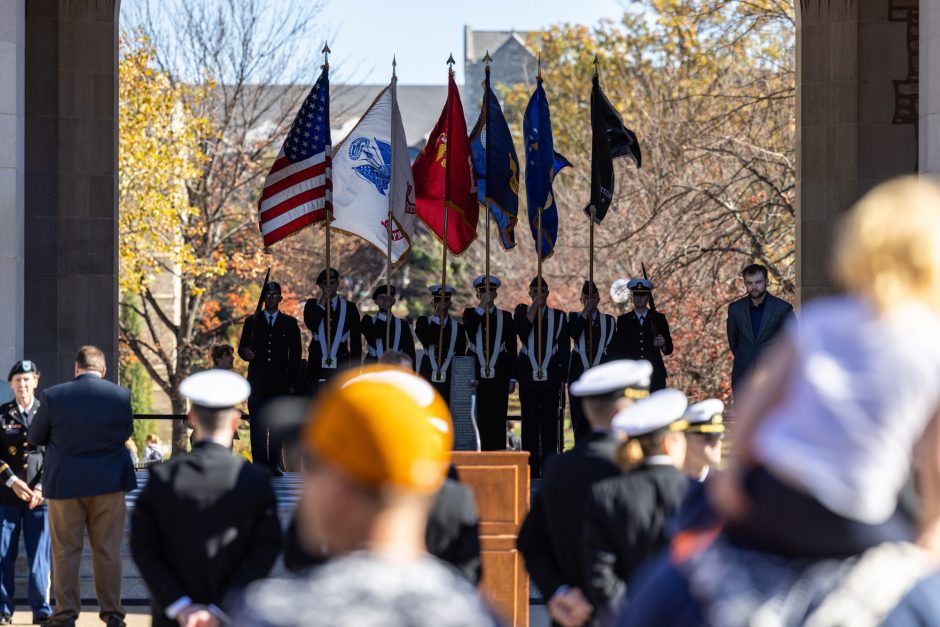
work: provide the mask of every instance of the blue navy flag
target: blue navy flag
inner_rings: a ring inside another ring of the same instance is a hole
[[[563,168],[571,165],[569,161],[554,150],[549,107],[542,85],[542,81],[539,77],[536,89],[527,105],[524,116],[524,129],[526,164],[525,178],[529,225],[536,246],[536,250],[542,259],[546,259],[553,254],[558,228],[558,214],[552,188],[552,184],[555,174]],[[539,208],[541,208],[541,233],[539,233]]]
[[[499,101],[490,86],[489,71],[487,67],[481,112],[470,138],[477,181],[479,202],[487,208],[498,226],[502,245],[506,251],[516,246],[514,229],[517,222],[519,185],[519,163],[509,127],[504,117]]]

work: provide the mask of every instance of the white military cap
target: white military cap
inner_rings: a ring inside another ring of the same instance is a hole
[[[655,288],[651,281],[645,278],[635,278],[628,281],[627,288],[633,292],[640,292],[651,291]]]
[[[687,407],[687,399],[684,393],[678,390],[669,388],[654,392],[644,399],[639,400],[615,415],[612,421],[613,429],[632,437],[645,435],[667,427],[671,430],[682,430],[686,425],[682,417]]]
[[[476,289],[478,289],[484,285],[486,277],[485,275],[480,275],[474,279],[472,286]],[[501,285],[501,281],[497,276],[493,275],[489,275],[489,281],[491,288],[499,288]]]
[[[429,292],[434,296],[441,296],[442,287],[441,284],[433,284],[428,287]],[[443,294],[449,297],[453,295],[455,291],[455,287],[448,285],[443,285]]]
[[[701,401],[689,406],[682,418],[689,424],[685,429],[687,432],[708,433],[724,433],[725,429],[723,421],[723,413],[725,405],[720,399],[713,398]]]
[[[241,376],[231,371],[219,369],[211,369],[188,376],[180,385],[180,393],[191,401],[195,405],[211,409],[222,409],[232,407],[246,400],[250,393],[250,384]]]
[[[624,390],[626,396],[637,398],[645,396],[650,384],[650,379],[653,369],[651,363],[645,360],[616,360],[591,368],[584,372],[578,380],[571,384],[569,390],[572,395],[582,397],[607,395]]]

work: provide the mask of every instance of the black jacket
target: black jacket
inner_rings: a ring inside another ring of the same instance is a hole
[[[636,313],[632,311],[618,317],[616,331],[607,352],[607,360],[617,359],[646,360],[652,364],[653,370],[650,387],[651,391],[665,388],[667,373],[662,355],[670,355],[674,348],[666,316],[659,311],[649,311],[641,328]],[[662,335],[665,340],[664,346],[658,349],[653,344],[653,340],[656,335]]]
[[[643,465],[628,473],[602,481],[594,485],[584,508],[584,531],[582,537],[582,560],[583,575],[586,586],[585,592],[595,609],[595,617],[602,619],[617,609],[626,592],[626,583],[641,563],[668,543],[667,522],[679,509],[689,486],[689,480],[681,471],[670,465]]]
[[[2,428],[2,439],[0,439],[0,506],[27,506],[10,488],[4,484],[12,477],[16,477],[26,482],[30,488],[41,487],[44,451],[44,446],[35,446],[27,444],[27,426],[43,404],[43,400],[37,395],[27,417],[22,415],[15,400],[0,405],[0,428]]]
[[[327,333],[326,308],[321,306],[313,298],[305,302],[303,318],[305,325],[313,335],[308,351],[307,368],[307,384],[315,384],[321,379],[326,379],[335,374],[347,369],[360,367],[362,359],[362,341],[360,315],[356,304],[341,297],[334,297],[335,304],[331,306],[331,315],[330,338],[325,338]],[[321,322],[323,326],[324,342],[328,353],[339,329],[342,306],[341,301],[345,303],[345,315],[336,355],[337,368],[324,368],[322,362],[325,356],[320,344],[319,336]]]
[[[567,328],[572,342],[570,362],[568,373],[568,383],[576,381],[585,370],[585,360],[590,368],[603,362],[607,350],[616,330],[616,320],[612,315],[598,312],[592,318],[591,332],[589,332],[587,322],[578,312],[569,312]],[[581,341],[583,335],[584,349],[582,360]]]
[[[487,313],[490,327],[489,338],[489,346],[491,359],[494,352],[498,353],[496,358],[494,379],[508,381],[515,376],[515,371],[517,352],[516,333],[514,328],[512,316],[508,311],[496,309]],[[475,356],[476,371],[479,376],[482,371],[481,360],[485,358],[485,317],[477,312],[475,308],[469,307],[464,310],[463,317],[463,325],[466,332],[468,352]],[[478,329],[481,335],[481,345],[484,349],[484,355],[476,355],[475,348]],[[498,324],[497,315],[502,318],[502,335],[497,338],[497,328]]]
[[[384,321],[377,316],[366,315],[361,318],[361,332],[369,351],[369,355],[366,359],[371,362],[378,361],[375,351],[379,341],[383,344],[383,351],[396,350],[405,354],[411,358],[413,367],[417,368],[415,361],[415,348],[414,339],[409,321],[393,316],[394,320],[388,334],[390,347],[386,345],[386,339],[387,317]],[[399,342],[395,347],[396,326],[398,330]]]
[[[430,381],[432,369],[428,352],[432,346],[437,346],[440,333],[440,323],[427,316],[421,316],[416,320],[415,332],[424,349],[421,361],[418,368],[421,375]],[[467,354],[467,339],[463,324],[449,317],[445,321],[443,339],[445,350],[450,348],[451,330],[456,323],[456,335],[453,356],[463,356]],[[442,358],[438,350],[436,353],[439,363]]]
[[[43,481],[44,497],[52,499],[63,499],[130,491],[137,487],[133,464],[125,442],[133,434],[133,415],[129,390],[92,374],[83,374],[71,381],[48,388],[45,392],[45,403],[32,419],[28,431],[28,441],[34,446],[45,446]]]
[[[244,361],[249,361],[248,378],[253,393],[268,396],[276,396],[299,392],[301,387],[301,358],[302,346],[299,328],[296,318],[279,311],[273,326],[268,323],[264,311],[259,315],[251,315],[245,319],[237,353]],[[247,360],[246,349],[252,349],[256,355],[253,360]]]
[[[277,505],[268,470],[245,463],[220,444],[202,441],[196,444],[191,453],[174,457],[166,463],[150,466],[150,479],[136,501],[131,520],[130,545],[132,556],[151,593],[153,625],[177,625],[165,616],[165,609],[181,597],[188,596],[196,603],[222,605],[227,597],[253,581],[267,575],[275,563],[281,547],[281,530],[277,514]]]
[[[524,559],[528,571],[547,602],[562,584],[584,589],[580,538],[582,534],[584,505],[594,484],[602,480],[619,475],[622,469],[613,461],[621,440],[612,434],[593,432],[587,438],[565,453],[550,458],[545,466],[540,490],[533,498],[531,508],[520,529],[517,545]]]
[[[544,308],[540,315],[542,320],[541,335],[533,338],[533,347],[537,349],[530,359],[528,345],[530,335],[539,333],[537,319],[530,323],[528,319],[529,305],[521,304],[515,308],[513,319],[515,332],[522,346],[517,359],[516,377],[520,384],[532,383],[533,377],[532,359],[538,360],[537,348],[541,343],[543,359],[547,351],[555,350],[548,364],[547,373],[549,382],[554,385],[561,385],[567,378],[567,371],[570,358],[570,341],[566,314],[558,309],[548,309],[554,319],[553,336],[550,343],[546,343],[546,335],[548,331],[548,320]]]

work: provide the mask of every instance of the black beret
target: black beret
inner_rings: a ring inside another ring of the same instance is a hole
[[[14,376],[18,374],[32,373],[39,377],[40,372],[37,365],[32,360],[19,360],[12,368],[8,376],[8,381],[11,381]]]
[[[582,287],[581,291],[582,295],[588,296],[594,294],[599,294],[599,290],[594,282],[585,280]]]
[[[543,288],[547,290],[549,287],[547,283],[543,277],[536,276],[530,281],[529,288],[536,288],[540,283]]]

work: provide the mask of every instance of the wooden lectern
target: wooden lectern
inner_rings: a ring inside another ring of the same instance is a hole
[[[503,619],[518,627],[527,627],[529,618],[529,578],[521,555],[515,547],[518,531],[529,508],[530,481],[527,452],[479,452],[455,451],[452,456],[461,481],[473,490],[479,512],[483,578],[481,588],[485,596]]]

